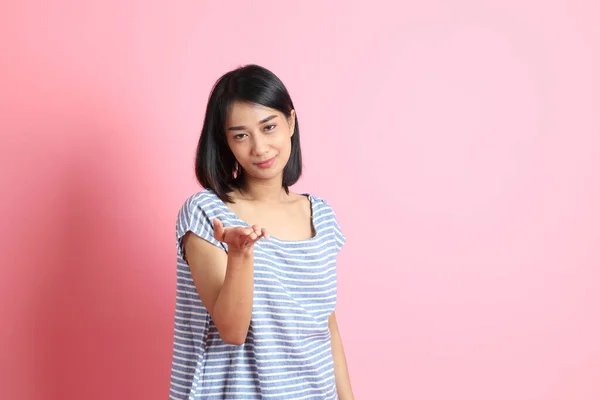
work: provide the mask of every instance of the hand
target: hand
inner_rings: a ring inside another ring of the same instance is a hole
[[[231,251],[245,251],[250,250],[259,239],[263,237],[268,240],[269,236],[268,232],[263,228],[261,229],[257,224],[250,227],[237,226],[235,227],[224,227],[222,222],[218,218],[214,218],[214,238],[219,241],[227,244]]]

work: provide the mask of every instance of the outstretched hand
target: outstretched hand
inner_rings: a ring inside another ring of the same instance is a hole
[[[231,250],[236,250],[243,251],[252,248],[256,242],[262,238],[269,239],[269,235],[265,228],[260,228],[257,224],[250,227],[237,226],[233,227],[224,227],[222,222],[218,218],[214,218],[214,238],[219,241],[226,243]]]

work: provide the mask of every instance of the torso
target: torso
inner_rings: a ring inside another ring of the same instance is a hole
[[[178,245],[175,326],[170,396],[174,399],[211,398],[251,399],[256,400],[268,397],[274,400],[296,398],[308,400],[333,400],[338,398],[336,388],[328,318],[335,309],[337,296],[336,271],[336,257],[345,240],[332,209],[324,200],[312,195],[308,197],[297,194],[286,196],[289,201],[268,205],[240,200],[229,207],[210,190],[205,190],[190,197],[178,214],[177,229],[178,243],[189,230],[227,252],[227,245],[214,239],[212,221],[218,217],[225,226],[237,226],[244,223],[259,223],[272,231],[273,240],[260,240],[255,244],[254,263],[254,284],[252,317],[246,342],[241,346],[228,345],[221,340],[218,330],[198,296],[190,268],[182,257],[182,246]],[[316,235],[311,238],[310,231],[311,207]]]
[[[239,196],[234,194],[234,204],[228,203],[227,205],[229,209],[248,225],[256,225],[266,229],[270,235],[280,240],[291,241],[306,240],[312,238],[315,233],[312,224],[312,210],[310,201],[306,196],[291,192],[286,200],[276,203],[271,203],[267,204],[245,199]]]

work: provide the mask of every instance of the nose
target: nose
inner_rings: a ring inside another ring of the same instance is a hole
[[[266,139],[263,134],[258,133],[260,134],[253,135],[252,150],[253,154],[257,156],[262,156],[268,153],[269,147]]]

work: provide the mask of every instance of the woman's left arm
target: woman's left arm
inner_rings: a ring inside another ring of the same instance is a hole
[[[335,378],[339,400],[354,400],[354,396],[352,390],[345,354],[335,314],[334,311],[329,318],[329,328],[331,336],[331,344],[333,357]]]

